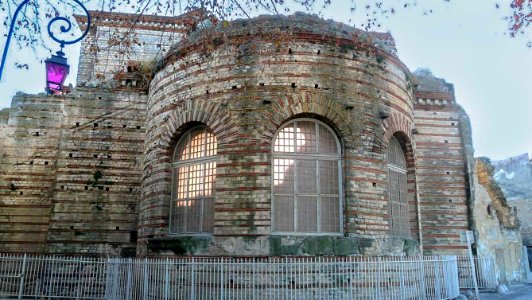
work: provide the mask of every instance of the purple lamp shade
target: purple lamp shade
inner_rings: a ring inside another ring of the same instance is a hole
[[[67,64],[67,60],[64,55],[61,51],[54,55],[45,61],[46,75],[46,88],[49,93],[54,94],[58,93],[61,89],[66,78],[69,72],[69,65]]]

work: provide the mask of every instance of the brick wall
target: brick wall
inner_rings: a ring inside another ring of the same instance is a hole
[[[418,86],[414,108],[416,155],[417,178],[424,254],[450,254],[463,253],[468,248],[460,242],[460,232],[469,229],[468,192],[468,172],[466,162],[465,147],[469,141],[464,136],[464,124],[467,128],[467,116],[455,102],[452,86],[430,75],[417,77]]]
[[[160,17],[147,15],[143,16],[91,11],[91,31],[81,43],[81,51],[77,77],[77,84],[82,86],[91,82],[109,81],[117,76],[119,72],[128,72],[128,66],[132,62],[138,62],[150,67],[157,59],[165,55],[169,48],[180,40],[189,30],[196,21],[197,13],[193,12],[179,17]],[[78,22],[82,28],[86,27],[86,16],[77,16]]]
[[[137,91],[129,91],[79,88],[67,96],[29,95],[17,95],[13,100],[8,124],[3,130],[3,144],[0,163],[0,233],[2,241],[0,251],[13,252],[40,252],[78,254],[92,254],[120,252],[121,248],[134,245],[135,241],[129,238],[135,237],[144,130],[147,94]]]
[[[315,118],[326,123],[335,131],[343,146],[343,182],[344,236],[356,242],[347,254],[403,254],[406,240],[390,237],[385,153],[387,141],[393,133],[400,132],[406,141],[411,141],[412,117],[412,93],[407,83],[408,70],[389,49],[376,48],[361,41],[357,35],[362,33],[304,15],[289,17],[263,17],[244,24],[235,22],[185,40],[168,54],[151,84],[148,111],[143,178],[143,188],[139,220],[139,252],[145,254],[147,248],[173,250],[171,245],[188,243],[189,237],[167,237],[170,206],[173,147],[183,132],[196,122],[206,124],[218,138],[218,152],[214,236],[187,250],[190,254],[264,255],[273,254],[286,243],[301,246],[294,254],[313,254],[302,249],[309,238],[271,237],[271,145],[275,132],[288,120],[299,117]],[[411,168],[413,172],[413,144],[409,143]],[[345,241],[324,242],[326,248]],[[411,196],[412,212],[416,212],[415,197]],[[415,183],[411,177],[410,185],[413,192]],[[335,254],[332,250],[321,254]]]

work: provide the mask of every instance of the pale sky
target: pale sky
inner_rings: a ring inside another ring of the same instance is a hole
[[[526,47],[526,41],[532,39],[531,35],[511,38],[504,34],[507,26],[506,21],[502,20],[503,12],[494,8],[496,2],[504,6],[510,0],[480,0],[452,1],[449,5],[442,0],[418,0],[419,4],[417,8],[409,9],[396,9],[397,13],[390,18],[381,20],[383,24],[383,31],[390,31],[394,37],[397,45],[399,58],[413,71],[421,67],[429,67],[434,75],[454,84],[457,100],[466,110],[472,121],[475,156],[486,156],[496,160],[532,151],[532,49]],[[29,93],[44,92],[44,65],[40,64],[30,50],[20,50],[12,44],[0,86],[0,108],[9,106],[13,95],[18,91]],[[347,6],[340,5],[348,1],[337,0],[332,7],[323,12],[325,17],[345,22],[352,18],[356,22],[364,15],[351,15]],[[78,44],[65,49],[71,68],[70,75],[66,82],[75,85],[79,48]],[[14,62],[21,62],[30,64],[30,70],[15,70]],[[424,8],[434,10],[427,16],[423,16]],[[1,51],[5,42],[5,37],[0,37]]]

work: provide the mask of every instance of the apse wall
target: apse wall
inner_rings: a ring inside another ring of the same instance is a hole
[[[221,22],[215,26],[192,34],[171,49],[159,66],[150,87],[144,151],[142,194],[139,212],[139,234],[138,255],[161,255],[189,254],[200,255],[326,255],[375,254],[400,255],[419,251],[418,207],[415,192],[414,160],[412,139],[413,119],[412,104],[413,86],[410,72],[395,54],[394,43],[389,34],[368,33],[337,23],[302,14],[290,16],[269,16],[231,22]],[[333,233],[303,233],[279,234],[272,226],[272,143],[278,131],[294,120],[311,120],[330,128],[340,143],[340,231]],[[205,126],[217,139],[216,172],[214,191],[213,231],[209,233],[184,232],[171,234],[169,228],[173,185],[173,154],[177,143],[190,129],[200,125]],[[391,235],[386,152],[389,140],[393,135],[399,141],[405,154],[408,175],[407,188],[409,235]]]

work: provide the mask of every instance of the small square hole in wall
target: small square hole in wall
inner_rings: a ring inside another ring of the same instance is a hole
[[[108,191],[111,189],[108,187],[105,188],[107,192]]]
[[[23,192],[21,190],[20,195],[23,195]]]
[[[70,226],[70,229],[73,230],[74,228],[74,226]]]
[[[317,55],[320,55],[321,53],[321,51],[319,50],[317,50]]]
[[[290,47],[288,53],[291,54],[293,54],[293,52],[291,48]]]
[[[96,154],[94,154],[93,157],[96,158],[99,156]]]
[[[75,123],[76,127],[79,127],[81,125],[79,124],[81,123],[77,122]]]
[[[109,158],[113,157],[111,155],[107,155],[107,158],[111,159]]]
[[[39,132],[35,132],[35,136],[39,136]]]
[[[317,84],[315,84],[314,87],[317,88],[320,86]]]
[[[136,126],[137,129],[141,129],[141,126]]]
[[[294,88],[296,87],[296,83],[291,83],[291,87]]]
[[[259,82],[259,86],[265,86],[265,83],[261,82],[260,84]]]
[[[377,185],[378,184],[374,182],[372,183],[373,187],[376,187]]]
[[[450,199],[447,201],[450,203],[452,203],[452,200]]]
[[[98,123],[94,123],[93,125],[94,127],[98,127]]]
[[[133,192],[133,188],[129,188],[129,192],[132,193]]]
[[[125,124],[123,124],[123,128],[126,128],[128,126]]]
[[[47,165],[50,163],[47,161],[46,160],[44,164]]]
[[[451,123],[451,126],[454,126],[455,124],[456,123]]]
[[[117,227],[116,225],[115,230],[117,230],[118,232],[119,228],[118,225]]]
[[[137,241],[138,234],[137,231],[130,231],[130,242],[132,243],[136,243]]]
[[[103,98],[100,96],[97,98],[100,100]]]
[[[69,157],[72,158],[73,156],[73,154],[71,153],[69,153]]]
[[[85,190],[88,190],[88,186],[85,186]]]
[[[30,161],[30,165],[33,165],[33,161]]]
[[[443,141],[446,143],[448,143],[448,140]]]
[[[61,186],[61,189],[64,189],[64,186]]]
[[[446,172],[447,175],[451,174],[449,173],[451,172]]]

